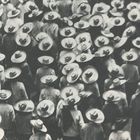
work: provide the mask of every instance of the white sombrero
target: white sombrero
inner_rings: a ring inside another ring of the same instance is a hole
[[[71,37],[75,35],[76,33],[76,29],[73,27],[66,27],[60,30],[60,35],[64,37]]]
[[[86,116],[88,120],[98,124],[103,123],[105,119],[105,117],[102,111],[98,109],[94,108],[92,109],[91,109],[86,112]]]
[[[3,90],[0,90],[0,100],[5,100],[9,99],[12,95],[12,94],[10,90],[1,89]]]
[[[92,44],[89,42],[82,42],[84,43],[80,43],[77,47],[78,50],[82,52],[87,50],[91,48]]]
[[[128,19],[133,22],[139,21],[140,19],[140,13],[139,9],[135,8],[135,9],[130,10],[128,14]]]
[[[102,36],[99,36],[95,39],[94,44],[98,47],[100,47],[108,45],[110,41],[109,40],[107,37],[100,35]]]
[[[17,111],[22,112],[33,112],[35,108],[35,106],[33,102],[34,101],[28,100],[22,100],[18,102],[14,105],[14,109]]]
[[[17,44],[18,45],[22,47],[28,47],[26,46],[30,45],[31,41],[31,37],[26,33],[19,33],[18,35],[17,33],[15,40]]]
[[[87,53],[83,53],[79,54],[76,58],[76,61],[82,63],[84,63],[89,61],[93,59],[94,55]]]
[[[110,7],[110,6],[102,2],[98,3],[96,3],[93,8],[92,13],[93,14],[97,13],[102,14],[107,13],[109,11]]]
[[[59,60],[61,64],[69,64],[74,62],[76,57],[75,52],[74,54],[71,50],[70,52],[66,51],[62,51],[61,53],[60,51],[60,56]]]
[[[132,39],[132,43],[135,47],[140,49],[140,37],[135,38],[133,41]]]
[[[61,91],[61,98],[65,100],[63,101],[65,101],[67,105],[71,104],[75,105],[76,104],[80,101],[80,96],[79,96],[77,88],[76,88],[72,86],[66,86],[68,87],[64,87]]]
[[[71,49],[75,48],[77,44],[75,39],[70,37],[71,38],[66,38],[62,39],[61,44],[63,48],[67,49]]]
[[[50,38],[44,38],[39,44],[38,46],[39,50],[44,51],[48,51],[52,48],[53,44],[53,40]]]
[[[39,64],[40,63],[46,65],[52,64],[54,62],[54,58],[51,56],[43,55],[45,56],[42,56],[38,57]]]
[[[100,15],[94,15],[90,17],[89,22],[90,26],[92,26],[95,27],[93,26],[97,27],[102,25],[103,23],[103,17]]]
[[[14,10],[9,11],[7,15],[8,18],[13,18],[19,15],[20,14],[20,10],[16,9],[12,9]]]
[[[79,34],[78,34],[75,39],[76,39],[77,44],[79,44],[83,42],[91,42],[91,37],[89,33],[88,32],[84,32]]]
[[[74,27],[77,29],[85,29],[89,28],[89,22],[82,20],[79,21],[74,24]]]
[[[55,109],[55,107],[54,103],[50,100],[44,100],[40,102],[37,106],[36,111],[37,109],[37,114],[41,117],[46,118],[50,116],[54,113]]]
[[[129,10],[131,10],[137,8],[138,8],[138,3],[136,2],[130,2],[127,6],[126,8]]]
[[[111,2],[111,6],[114,8],[120,9],[124,8],[124,1],[122,0],[112,0]]]
[[[79,68],[79,67],[78,63],[72,63],[65,65],[62,70],[62,74],[66,75],[72,71],[73,71]]]
[[[132,25],[132,26],[127,27],[124,31],[122,35],[122,37],[128,37],[133,35],[136,31],[136,27]]]
[[[41,77],[40,81],[42,82],[40,83],[47,84],[55,82],[58,78],[58,76],[54,75],[46,75],[42,77]]]
[[[114,27],[115,26],[122,26],[125,22],[125,18],[121,17],[114,17],[111,21]]]
[[[78,69],[75,69],[69,73],[68,72],[67,79],[68,83],[75,83],[80,77],[82,73],[82,70],[80,68],[76,68]]]
[[[10,67],[12,68],[8,68],[5,72],[5,77],[8,79],[14,79],[20,76],[21,72],[21,70],[20,69],[15,67]]]
[[[104,37],[105,36],[109,38],[113,38],[115,35],[109,30],[111,29],[105,29],[101,31],[101,33]]]
[[[131,48],[128,52],[124,52],[121,57],[123,57],[121,58],[125,61],[130,61],[131,62],[137,60],[138,56],[137,52],[132,49]]]
[[[35,37],[38,42],[40,42],[44,39],[46,38],[50,38],[50,36],[45,32],[41,32],[37,34],[36,37]]]
[[[124,13],[121,11],[119,11],[115,8],[113,8],[109,11],[112,16],[118,17],[122,17]]]
[[[48,12],[48,13],[44,15],[44,19],[47,21],[50,21],[60,18],[60,16],[57,12],[53,11],[52,11]]]
[[[7,23],[4,27],[4,31],[7,33],[15,33],[19,28],[18,24],[16,23]]]
[[[27,33],[27,34],[31,32],[33,28],[33,26],[34,26],[32,22],[27,22],[29,23],[25,23],[20,29],[23,33]]]

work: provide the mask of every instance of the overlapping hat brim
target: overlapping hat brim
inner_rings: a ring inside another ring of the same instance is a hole
[[[105,119],[105,117],[102,111],[98,109],[94,108],[92,109],[91,109],[86,112],[86,116],[88,120],[98,124],[103,123]],[[91,118],[92,113],[93,114],[96,113],[98,115],[96,119]]]
[[[74,71],[72,71],[68,74],[66,80],[67,78],[68,83],[75,83],[80,77],[82,73],[82,70],[79,68],[75,69]],[[72,79],[73,74],[74,75],[76,75],[76,78],[74,79]]]
[[[39,44],[38,46],[39,50],[44,51],[49,51],[53,46],[53,40],[50,38],[44,38]],[[49,46],[45,48],[43,47],[45,43],[49,43]]]
[[[82,42],[84,43],[80,43],[77,47],[78,50],[83,52],[84,51],[85,51],[91,48],[92,44],[89,42]]]
[[[18,58],[16,58],[16,51],[11,57],[11,61],[14,63],[21,63],[25,61],[27,57],[26,53],[22,51],[19,52],[21,56]]]
[[[8,18],[12,18],[18,16],[20,14],[20,10],[16,9],[16,13],[14,14],[12,14],[12,10],[8,12],[7,16]]]
[[[122,94],[119,94],[122,92],[114,90],[113,90],[109,90],[103,93],[103,99],[107,101],[110,99],[108,98],[113,96],[112,102],[113,100],[113,102],[120,101],[122,97]]]
[[[44,76],[40,79],[41,83],[46,84],[52,83],[56,81],[58,78],[58,76],[54,75],[46,75]]]
[[[103,36],[100,36],[96,38],[94,42],[94,44],[98,47],[100,47],[108,45],[110,41],[109,40],[107,37]],[[100,40],[104,40],[104,43],[102,45],[100,44]]]
[[[44,15],[44,19],[48,21],[53,20],[60,18],[60,16],[57,12],[53,11],[49,12],[48,13]],[[52,18],[49,18],[49,16],[52,16]]]
[[[44,100],[42,101],[38,104],[36,108],[37,114],[41,117],[46,118],[50,116],[54,113],[55,109],[55,107],[54,103],[50,100]],[[41,109],[45,106],[46,106],[49,108],[45,111],[44,111]]]
[[[69,64],[74,62],[76,58],[75,52],[74,54],[71,50],[71,52],[65,52],[63,53],[62,51],[63,55],[61,55],[59,60],[61,64]],[[69,58],[68,62],[67,60],[66,62],[66,58]]]
[[[12,95],[11,91],[3,89],[1,90],[0,91],[0,100],[3,100],[4,101],[10,98]],[[4,96],[4,97],[3,98],[3,96]]]
[[[109,88],[112,89],[116,87],[116,86],[120,86],[126,83],[128,81],[124,79],[125,80],[121,79],[120,80],[118,85],[116,85],[113,83],[111,84]]]
[[[93,26],[97,27],[102,25],[103,23],[103,17],[100,15],[94,15],[90,17],[89,22],[90,26],[92,26],[95,27]],[[95,21],[98,20],[98,23],[96,24],[93,22]]]
[[[5,72],[5,77],[8,79],[14,79],[20,76],[21,72],[22,71],[18,68],[16,67],[10,67],[12,68],[8,68]],[[12,72],[16,73],[15,74],[15,75],[11,77],[10,74]]]
[[[132,43],[135,47],[140,49],[140,44],[137,44],[137,40],[138,41],[140,42],[140,37],[135,38],[137,39],[132,40]]]
[[[26,113],[30,112],[33,112],[35,108],[35,107],[34,103],[30,100],[22,100],[18,102],[14,105],[14,109],[17,111],[22,112],[28,112]],[[25,109],[21,110],[20,108],[20,104],[21,106],[22,104],[26,105]]]
[[[91,42],[91,37],[89,33],[88,32],[84,32],[79,34],[78,34],[75,39],[77,43],[78,44],[82,43],[83,42]],[[81,41],[82,39],[82,42]]]
[[[41,32],[37,34],[36,37],[35,37],[38,42],[39,42],[46,38],[50,38],[50,37],[47,33],[43,32]]]
[[[39,130],[40,131],[45,133],[46,131],[47,133],[47,129],[44,124],[43,126],[42,124],[42,128],[37,128],[36,125],[36,120],[31,120],[30,122],[32,126]]]
[[[52,64],[54,62],[54,58],[50,56],[45,56],[47,55],[38,57],[38,62],[42,64],[47,65]]]
[[[32,22],[27,22],[29,23],[25,23],[20,29],[23,33],[30,33],[32,30],[34,26]],[[27,31],[23,31],[26,29],[27,27]]]
[[[73,37],[76,33],[76,29],[73,27],[66,27],[60,30],[60,35],[64,37]],[[69,33],[66,33],[67,32]]]
[[[61,91],[61,98],[65,100],[63,101],[66,101],[67,106],[68,105],[67,101],[70,99],[74,99],[75,100],[74,104],[76,104],[80,101],[80,97],[78,93],[78,91],[75,87],[71,86],[66,86],[68,87],[64,87]],[[67,96],[67,93],[71,93],[71,95]]]
[[[22,34],[17,34],[15,40],[17,44],[18,45],[22,47],[26,47],[30,45],[31,41],[31,37],[26,33],[20,33]],[[20,42],[20,40],[25,40],[25,42],[23,43]]]
[[[89,84],[97,81],[99,76],[97,70],[94,68],[88,68],[83,72],[82,77],[82,79],[84,83]],[[92,73],[91,77],[87,78],[86,75],[88,73]]]
[[[134,61],[138,59],[138,54],[134,51],[129,51],[124,53],[123,52],[122,56],[121,56],[124,61],[129,61],[130,62]],[[130,59],[128,59],[129,54],[130,55],[133,57]]]
[[[92,10],[92,14],[98,13],[101,14],[107,13],[110,9],[110,6],[102,2],[98,3],[96,3],[93,8]],[[100,8],[99,7],[103,9],[99,10],[98,9]]]
[[[129,37],[122,37],[120,41],[118,43],[114,44],[114,48],[120,48],[121,47],[127,42],[128,38]]]
[[[74,26],[76,29],[86,29],[90,27],[88,26],[90,26],[88,22],[83,20],[79,20],[81,21],[75,23]]]
[[[76,57],[76,61],[82,63],[84,63],[89,61],[93,59],[94,57],[94,55],[86,53],[82,53],[80,54]]]
[[[63,48],[67,49],[71,49],[75,48],[77,44],[74,38],[70,37],[68,38],[66,38],[62,39],[61,44]],[[70,47],[66,44],[71,44]]]
[[[78,63],[72,63],[65,65],[62,70],[62,74],[66,75],[70,72],[75,70],[79,68],[79,67]]]
[[[102,30],[101,33],[102,35],[109,38],[113,38],[115,36],[114,33],[110,32],[110,30]]]
[[[128,14],[128,19],[131,21],[135,22],[140,20],[140,15],[139,10],[135,8],[135,9],[130,10]],[[134,15],[136,15],[136,18],[131,17]]]

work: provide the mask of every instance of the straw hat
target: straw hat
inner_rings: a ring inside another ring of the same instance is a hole
[[[126,6],[128,7],[126,7],[129,11],[133,9],[138,8],[138,3],[136,2],[131,2]]]
[[[103,23],[103,17],[100,15],[94,15],[90,17],[89,22],[90,26],[92,26],[95,27],[93,26],[97,27],[102,25]]]
[[[94,67],[90,66],[89,66],[83,71],[82,78],[83,82],[87,84],[93,83],[94,82],[98,80],[98,76],[99,76],[97,71]]]
[[[38,46],[39,48],[39,50],[44,51],[48,51],[52,48],[53,44],[53,40],[49,37],[50,38],[45,38],[40,42]]]
[[[110,7],[110,6],[102,2],[98,3],[96,3],[93,8],[92,13],[93,14],[97,13],[102,14],[107,13],[109,11]]]
[[[100,47],[108,45],[110,41],[109,40],[108,38],[102,35],[100,36],[99,36],[95,39],[94,44],[98,47]]]
[[[27,56],[25,52],[23,51],[16,51],[11,57],[11,61],[14,63],[21,63],[25,61]]]
[[[37,114],[41,117],[46,118],[50,116],[54,113],[55,109],[55,107],[54,103],[50,100],[44,100],[40,102],[37,106],[36,111],[37,109]]]
[[[113,102],[120,101],[122,97],[122,94],[119,94],[122,92],[114,90],[113,90],[109,90],[103,93],[103,99],[107,101],[112,101]]]
[[[7,15],[8,18],[12,18],[16,17],[20,14],[20,10],[18,9],[14,9],[10,11],[9,11]]]
[[[72,63],[65,65],[62,70],[62,74],[66,75],[71,72],[74,71],[79,68],[79,67],[78,63]]]
[[[86,2],[81,2],[78,6],[76,12],[76,13],[81,14],[85,14],[83,15],[90,13],[91,9],[91,7],[88,2],[84,1]]]
[[[124,1],[122,0],[112,0],[111,3],[111,5],[113,8],[120,9],[124,8]]]
[[[50,36],[45,32],[40,32],[35,36],[37,37],[35,37],[38,42],[40,42],[44,39],[46,38],[50,38]]]
[[[124,30],[122,37],[129,37],[133,35],[136,31],[136,27],[132,25],[128,27]]]
[[[103,123],[105,119],[105,117],[102,111],[98,109],[94,108],[92,109],[91,109],[86,112],[86,116],[88,120],[98,124]]]
[[[130,62],[134,61],[138,59],[138,55],[137,52],[132,49],[131,49],[128,51],[123,53],[122,56],[121,56],[124,61],[129,61]]]
[[[94,55],[86,53],[82,53],[80,54],[76,57],[76,61],[82,63],[88,62],[89,61],[93,59]]]
[[[77,49],[82,52],[87,50],[91,48],[92,44],[89,42],[83,42],[81,43],[77,46]]]
[[[14,109],[17,111],[21,112],[25,112],[30,113],[28,112],[33,112],[35,107],[34,104],[31,100],[22,100],[18,102],[14,105]]]
[[[111,21],[111,22],[113,25],[114,26],[122,26],[125,22],[125,18],[121,17],[114,17]]]
[[[12,68],[8,68],[5,72],[5,77],[8,79],[14,79],[20,76],[21,72],[21,70],[19,68],[15,67],[10,67]]]
[[[60,16],[57,12],[53,11],[52,11],[48,12],[48,13],[44,15],[44,19],[47,21],[52,21],[56,19],[60,18]]]
[[[70,38],[66,38],[62,39],[61,44],[63,48],[67,49],[71,49],[75,48],[77,44],[74,38],[68,37]]]
[[[5,134],[4,130],[1,128],[0,129],[0,140],[2,140]]]
[[[7,23],[4,27],[4,31],[7,33],[15,33],[19,28],[18,24],[16,23],[12,24],[14,23]]]
[[[115,35],[109,30],[111,29],[103,29],[101,32],[102,35],[109,38],[113,38]]]
[[[132,39],[132,43],[136,48],[140,48],[140,37],[135,38],[133,41]]]
[[[54,75],[46,75],[44,76],[40,79],[41,83],[46,84],[52,83],[56,81],[58,78],[58,76]]]
[[[45,55],[43,56],[38,57],[39,64],[40,63],[44,65],[48,65],[53,63],[54,62],[54,58],[50,56]]]
[[[27,34],[31,32],[33,28],[33,26],[34,26],[32,22],[27,22],[29,23],[25,23],[20,29],[23,33],[27,33]]]
[[[74,27],[77,29],[85,29],[89,28],[89,22],[82,20],[79,21],[74,24]]]
[[[121,47],[127,42],[128,38],[129,37],[123,36],[120,38],[121,39],[117,41],[119,42],[115,42],[114,47],[115,48],[120,48]]]
[[[79,34],[78,34],[75,39],[76,39],[77,44],[79,44],[85,42],[91,42],[91,37],[89,33],[88,32],[84,32]]]
[[[19,33],[18,35],[17,33],[15,40],[17,44],[18,45],[22,47],[27,47],[31,42],[31,37],[26,33]]]
[[[79,96],[82,97],[88,97],[92,95],[94,93],[90,91],[81,91],[80,93],[79,91]]]
[[[6,54],[0,53],[0,62],[4,60],[6,56],[4,55]]]
[[[76,33],[76,29],[73,27],[66,27],[60,30],[60,35],[64,37],[71,37],[75,35]]]
[[[111,89],[122,85],[126,83],[127,81],[125,79],[121,79],[117,78],[115,79],[114,79],[112,84],[111,84],[109,88]]]
[[[78,68],[74,70],[69,73],[68,72],[67,79],[68,83],[75,83],[80,77],[82,73],[82,70],[79,68]]]
[[[139,20],[140,20],[140,16],[139,9],[135,8],[135,9],[130,10],[128,14],[128,19],[133,22],[135,22]]]
[[[112,47],[108,46],[106,46],[99,48],[98,51],[95,52],[96,55],[100,57],[103,57],[108,56],[112,54],[114,50]]]
[[[78,94],[78,91],[75,87],[71,86],[66,86],[68,87],[64,87],[61,91],[61,98],[64,99],[64,100],[68,106],[69,105],[72,104],[73,105],[77,104],[80,100],[80,98]]]
[[[61,64],[69,64],[74,62],[76,57],[76,56],[71,50],[70,52],[66,51],[62,51],[61,53],[60,51],[60,56],[59,60]]]
[[[0,91],[0,100],[3,100],[4,101],[10,98],[12,94],[10,90],[7,90],[3,89],[1,90]]]
[[[38,130],[45,133],[47,132],[47,129],[43,123],[43,121],[39,119],[35,120],[31,120],[30,122],[33,127]]]

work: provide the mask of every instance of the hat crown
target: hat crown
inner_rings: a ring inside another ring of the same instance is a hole
[[[72,42],[67,42],[65,45],[69,48],[71,48],[73,44]]]
[[[30,5],[29,7],[31,11],[32,11],[36,9],[35,5]]]
[[[15,58],[19,58],[23,55],[19,52],[15,53]]]
[[[42,61],[47,64],[49,63],[49,59],[46,58],[46,60],[44,57]]]
[[[74,104],[75,103],[75,99],[73,98],[69,99],[68,97],[68,104]]]
[[[41,120],[37,120],[35,124],[35,128],[40,129],[42,129],[43,125],[43,122]]]
[[[84,55],[82,55],[80,59],[81,61],[85,61],[86,60],[86,56]]]
[[[117,78],[113,80],[113,84],[116,86],[119,86],[120,84],[120,80],[121,79]]]
[[[79,28],[80,28],[84,27],[84,23],[83,22],[79,22],[78,24]]]
[[[122,4],[118,1],[117,1],[114,3],[116,8],[119,8],[121,5]]]
[[[96,26],[99,22],[99,19],[97,18],[98,19],[94,19],[93,21]]]
[[[131,15],[132,19],[136,19],[137,18],[137,14],[135,13],[134,13]]]
[[[86,5],[84,4],[80,6],[80,8],[82,11],[86,9]]]
[[[21,110],[25,110],[25,109],[27,105],[24,103],[20,104],[19,105],[19,109]]]
[[[94,74],[91,72],[89,72],[85,74],[87,78],[89,78]]]
[[[1,93],[0,96],[1,98],[5,99],[7,97],[6,93]]]
[[[65,58],[65,62],[68,62],[72,59],[70,58],[72,57],[68,56],[66,57]]]
[[[98,40],[99,44],[104,45],[105,41],[104,38],[101,38]]]
[[[103,50],[103,54],[107,56],[107,54],[108,56],[110,52],[108,48],[107,50]]]
[[[25,39],[27,38],[20,38],[19,41],[21,44],[25,44],[27,40]]]
[[[23,32],[26,33],[30,30],[29,27],[25,26],[24,28],[23,26]]]
[[[54,80],[50,77],[48,77],[47,79],[46,77],[46,81],[45,79],[46,83],[50,82],[49,83],[53,81]]]
[[[120,23],[120,19],[115,19],[115,24],[119,24]]]
[[[80,39],[80,43],[87,41],[86,40],[86,38],[85,37],[81,37]]]
[[[66,97],[69,97],[73,95],[73,93],[70,89],[69,92],[66,93]]]
[[[68,35],[72,32],[68,29],[66,31],[65,29],[65,34]]]
[[[41,110],[46,112],[49,108],[49,107],[46,103],[41,109]]]
[[[127,57],[128,60],[130,60],[134,57],[133,56],[132,54],[128,54]]]
[[[103,9],[102,5],[101,7],[100,5],[97,9],[98,11],[102,11]]]
[[[57,5],[56,3],[52,3],[51,6],[52,9],[56,9]]]
[[[16,76],[17,73],[15,71],[11,71],[9,74],[10,77],[12,77]]]
[[[111,95],[108,97],[108,101],[113,101],[114,97],[115,96]]]
[[[9,32],[12,32],[15,28],[15,27],[11,25],[8,29]]]
[[[90,114],[91,119],[95,120],[96,119],[98,118],[98,113],[95,112],[94,114]]]
[[[17,10],[15,9],[11,11],[12,15],[15,15],[17,12]]]
[[[50,46],[50,43],[48,42],[44,42],[43,44],[43,48],[46,49]]]
[[[49,20],[50,19],[53,19],[54,17],[54,15],[52,13],[48,15]]]
[[[114,40],[117,44],[119,42],[121,38],[118,36],[117,35],[114,39]]]
[[[78,74],[77,73],[73,73],[71,76],[72,80],[76,80],[78,76]]]
[[[140,45],[140,40],[136,40],[136,44],[139,45]]]

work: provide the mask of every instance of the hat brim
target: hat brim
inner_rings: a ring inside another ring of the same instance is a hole
[[[16,58],[15,56],[15,52],[11,57],[11,61],[14,63],[21,63],[25,61],[26,59],[26,53],[25,52],[21,52],[21,57],[20,58]]]
[[[76,29],[73,27],[66,27],[60,30],[60,35],[64,37],[73,37],[76,33]],[[67,35],[66,36],[65,31],[68,31],[66,30],[70,30],[70,33]]]
[[[15,10],[17,11],[16,14],[14,14],[13,16],[12,11],[9,11],[7,15],[8,18],[12,18],[18,16],[20,14],[20,10]]]
[[[25,24],[19,29],[24,33],[30,33],[32,31],[33,27],[33,24],[34,23],[30,22]],[[24,32],[24,28],[26,27],[30,29],[26,32]]]
[[[0,100],[4,101],[9,99],[12,95],[11,91],[2,89],[1,91],[0,89],[0,94],[5,93],[6,97],[2,98],[0,95]]]
[[[4,60],[6,57],[4,54],[0,53],[0,62]]]
[[[76,22],[74,25],[75,28],[78,29],[85,29],[89,28],[89,23],[85,21],[78,21],[80,22]],[[81,27],[79,25],[80,23],[84,25]]]
[[[120,81],[119,85],[117,85],[118,86],[120,86],[126,83],[128,81],[126,80],[120,80]],[[116,85],[113,84],[114,83],[112,83],[109,88],[110,89],[112,89],[116,87]]]
[[[36,37],[35,37],[38,42],[39,42],[46,38],[49,38],[49,35],[48,34],[44,32],[41,32],[37,34]]]
[[[38,58],[38,62],[41,64],[48,65],[53,63],[54,62],[54,58],[50,56],[41,56],[39,57]],[[47,59],[49,61],[46,62],[42,60],[45,58],[45,61]]]
[[[92,44],[89,42],[82,42],[84,43],[80,43],[77,47],[78,50],[83,52],[84,51],[85,51],[91,48]]]
[[[135,42],[140,41],[140,38],[137,38],[133,40],[132,43],[136,48],[140,49],[140,45],[139,45]]]
[[[84,63],[90,61],[94,58],[94,55],[85,53],[83,53],[81,54],[76,57],[76,61],[80,63]],[[84,56],[86,58],[83,60],[80,59]]]
[[[3,138],[5,134],[4,130],[1,128],[0,129],[0,139],[4,139]]]
[[[48,13],[44,15],[44,19],[48,21],[52,21],[56,19],[60,18],[60,16],[57,12],[51,11],[52,12],[48,12]],[[49,17],[50,14],[54,16],[53,17],[51,20]]]
[[[97,27],[102,25],[103,24],[103,20],[102,16],[98,15],[92,15],[94,16],[90,17],[89,22],[90,26],[95,27],[93,26]],[[95,20],[93,19],[99,19],[99,20],[98,24],[95,25],[93,21]]]
[[[109,44],[109,39],[107,37],[103,36],[100,36],[96,38],[94,42],[94,44],[98,47],[100,47],[105,46]],[[105,40],[103,41],[105,41],[103,45],[100,45],[99,42],[100,38],[103,39]]]
[[[9,31],[8,29],[10,26],[10,24],[9,24],[4,27],[4,31],[7,33],[13,33],[17,32],[19,28],[17,24],[16,26],[14,25],[13,24],[14,30],[13,31]]]

